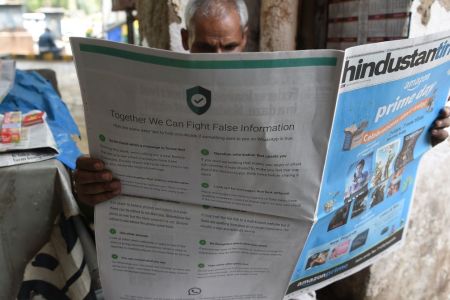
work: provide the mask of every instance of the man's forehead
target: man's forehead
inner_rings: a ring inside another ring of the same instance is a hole
[[[237,7],[231,6],[223,6],[224,9],[215,11],[210,10],[202,11],[199,7],[195,14],[191,16],[189,25],[183,36],[183,42],[186,50],[189,50],[193,53],[211,53],[234,52],[240,52],[245,49],[246,41],[246,30],[242,25],[241,12]],[[211,3],[217,1],[211,0]],[[246,18],[242,18],[245,22]]]
[[[199,16],[193,19],[193,27],[195,31],[195,35],[203,35],[211,37],[224,37],[242,33],[242,29],[240,25],[239,19],[239,15],[235,13],[231,13],[220,18],[219,17],[205,16]]]
[[[223,1],[217,0],[219,1],[206,1],[204,4],[197,8],[190,21],[190,24],[186,24],[188,28],[192,25],[196,25],[199,21],[206,20],[211,22],[224,19],[230,16],[237,19],[237,23],[240,25],[241,21],[239,12],[237,7],[234,1]]]
[[[204,1],[204,2],[200,4],[195,13],[199,13],[205,15],[209,15],[216,16],[218,17],[228,13],[230,11],[236,11],[239,9],[238,8],[235,1],[231,0],[210,0],[208,1]]]

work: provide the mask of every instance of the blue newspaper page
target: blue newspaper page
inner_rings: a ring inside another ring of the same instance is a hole
[[[418,165],[423,154],[431,148],[430,128],[449,98],[450,76],[450,31],[421,38],[349,48],[345,54],[333,124],[314,224],[291,279],[287,300],[298,290],[316,289],[357,271],[372,263],[376,258],[401,244],[408,221],[408,216],[413,197]]]

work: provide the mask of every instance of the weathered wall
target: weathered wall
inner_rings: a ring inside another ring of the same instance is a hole
[[[414,0],[412,7],[412,12],[411,23],[410,36],[414,37],[438,31],[446,30],[450,30],[450,0]]]
[[[169,12],[169,24],[170,46],[170,50],[180,52],[185,52],[182,45],[181,40],[181,32],[180,34],[181,29],[185,27],[184,22],[184,13],[185,7],[188,1],[186,0],[168,0]]]
[[[154,48],[169,49],[170,45],[169,26],[168,28],[169,20],[169,8],[166,1],[158,0],[159,1],[137,0],[137,9],[138,13],[137,16],[139,21],[141,37],[145,38],[147,45]]]
[[[261,7],[260,32],[260,51],[267,51],[294,50],[296,49],[296,42],[298,18],[298,9],[300,0],[261,0]]]

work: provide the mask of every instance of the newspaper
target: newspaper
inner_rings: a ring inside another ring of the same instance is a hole
[[[46,160],[57,156],[59,152],[55,141],[46,121],[46,113],[37,110],[33,110],[23,115],[20,111],[8,112],[0,115],[0,167],[36,162]]]
[[[373,262],[375,258],[401,244],[405,232],[419,158],[430,148],[428,131],[449,96],[450,56],[450,32],[420,38],[356,47],[346,51],[332,50],[218,55],[214,54],[184,54],[81,38],[71,39],[84,105],[91,156],[102,158],[122,184],[124,195],[95,207],[96,235],[101,278],[106,299],[293,299],[300,293],[322,286],[355,272]]]
[[[432,124],[450,96],[450,34],[447,32],[415,39],[366,45],[348,49],[345,54],[337,102],[316,215],[317,220],[310,234],[294,273],[289,291],[310,286],[322,286],[328,284],[330,278],[338,279],[367,266],[380,254],[401,244],[404,238],[415,185],[418,163],[423,154],[430,149],[429,132]]]

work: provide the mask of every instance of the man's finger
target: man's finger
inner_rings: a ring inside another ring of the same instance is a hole
[[[450,107],[445,107],[440,111],[439,118],[449,118],[450,116]]]
[[[77,159],[76,164],[76,168],[81,170],[90,171],[99,171],[103,170],[105,166],[103,161],[99,159],[92,158],[87,156],[82,156]]]
[[[449,134],[446,130],[442,129],[433,129],[431,132],[433,138],[439,140],[439,142],[441,142],[448,138]]]
[[[85,171],[78,169],[74,171],[73,177],[75,184],[78,189],[79,185],[81,185],[93,183],[110,182],[113,178],[112,174],[111,172],[107,170],[99,172]]]
[[[78,195],[92,195],[101,194],[107,192],[112,192],[118,190],[120,190],[121,186],[120,181],[116,180],[115,181],[102,183],[94,183],[81,185],[77,186],[77,191]]]
[[[438,119],[436,122],[435,120],[434,129],[437,129],[446,128],[450,126],[450,118],[446,118],[442,119]]]

